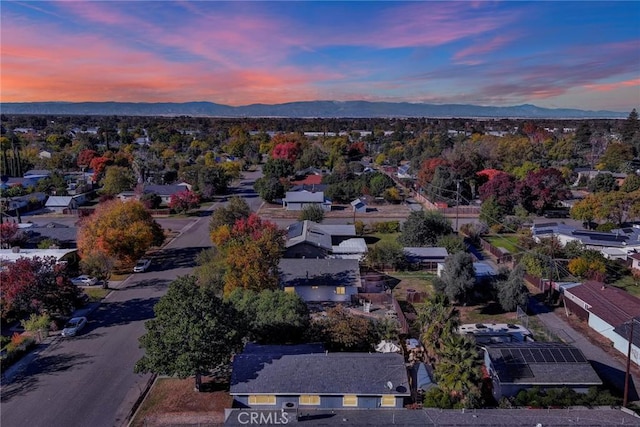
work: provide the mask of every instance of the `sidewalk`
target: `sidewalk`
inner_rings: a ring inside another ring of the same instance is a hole
[[[0,383],[4,385],[12,382],[14,378],[20,374],[37,356],[61,339],[61,331],[51,331],[47,337],[43,340],[32,350],[2,372]],[[71,315],[71,317],[88,317],[100,306],[101,302],[92,302],[79,309],[75,310]]]

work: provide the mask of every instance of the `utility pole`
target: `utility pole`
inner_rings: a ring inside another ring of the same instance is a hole
[[[632,348],[634,327],[635,320],[633,317],[630,321],[630,331],[628,337],[628,348],[626,366],[625,380],[623,400],[623,407],[626,407],[628,403],[628,397],[630,377],[631,352]]]
[[[460,186],[460,181],[458,178],[456,181],[456,216],[455,229],[456,233],[458,233],[458,229],[459,211],[459,206]]]

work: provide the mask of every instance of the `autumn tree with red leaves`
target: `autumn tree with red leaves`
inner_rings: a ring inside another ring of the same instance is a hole
[[[224,294],[228,295],[236,288],[250,289],[258,292],[264,289],[278,289],[279,282],[278,271],[278,266],[285,243],[284,231],[279,229],[274,223],[263,220],[255,214],[251,214],[249,217],[237,220],[233,226],[224,225],[212,231],[211,236],[213,243],[217,245],[225,267],[224,280]]]
[[[170,200],[168,206],[172,209],[177,213],[187,212],[192,209],[196,208],[200,206],[200,196],[196,193],[190,190],[185,190],[171,195]]]
[[[17,223],[13,222],[6,222],[0,224],[0,247],[5,248],[11,247],[16,241],[20,239],[21,232],[19,231],[19,227]]]
[[[300,154],[301,150],[300,144],[293,142],[286,142],[275,145],[271,153],[271,158],[278,159],[284,159],[288,160],[292,163],[296,161],[296,160]]]
[[[77,163],[78,167],[82,168],[86,168],[90,166],[92,160],[96,157],[97,157],[97,153],[95,150],[87,149],[83,149],[79,154],[77,159]]]
[[[110,200],[99,205],[93,215],[83,218],[79,228],[77,245],[81,257],[98,250],[113,258],[118,262],[125,265],[129,265],[144,255],[151,246],[160,246],[164,240],[164,234],[162,228],[153,218],[141,202],[134,200],[123,202],[119,200]]]
[[[564,178],[559,170],[552,168],[547,168],[529,172],[525,178],[517,184],[515,191],[519,198],[520,204],[529,212],[533,212],[540,213],[547,209],[555,207],[558,202],[566,199],[570,196],[570,192],[567,186]]]
[[[2,317],[22,317],[31,313],[40,314],[52,314],[69,315],[79,300],[80,292],[78,288],[71,283],[67,273],[65,264],[58,264],[54,257],[38,257],[30,258],[22,257],[15,261],[5,264],[5,268],[0,271],[0,282],[2,286]]]
[[[93,182],[97,182],[104,176],[105,170],[108,165],[112,164],[112,160],[107,157],[102,156],[100,157],[95,157],[91,160],[89,165],[92,170],[93,168]]]

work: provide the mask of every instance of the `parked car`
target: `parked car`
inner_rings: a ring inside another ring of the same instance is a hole
[[[143,272],[147,270],[150,267],[151,261],[150,259],[140,259],[134,267],[133,272]]]
[[[97,278],[86,275],[81,275],[79,276],[71,279],[71,281],[74,285],[81,286],[92,286],[98,284],[98,280]]]
[[[61,333],[63,337],[69,337],[76,336],[81,329],[87,324],[87,317],[74,317],[69,320],[65,325]]]

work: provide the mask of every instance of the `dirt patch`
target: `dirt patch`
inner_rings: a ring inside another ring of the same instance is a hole
[[[517,323],[517,317],[515,312],[510,312],[504,313],[497,303],[490,303],[485,305],[456,307],[458,308],[460,315],[460,321],[462,324],[469,323]]]
[[[232,399],[228,392],[228,385],[214,382],[213,378],[203,378],[203,392],[194,391],[194,378],[182,380],[171,378],[161,378],[156,381],[152,387],[131,424],[132,427],[148,427],[178,425],[194,425],[205,426],[222,425],[224,421],[224,409],[232,407]]]

